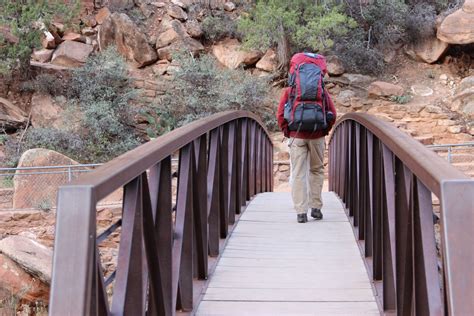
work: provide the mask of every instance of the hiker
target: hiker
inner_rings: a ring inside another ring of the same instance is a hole
[[[336,109],[328,93],[324,87],[323,79],[327,71],[325,57],[319,54],[307,53],[297,53],[290,60],[289,87],[284,90],[279,105],[277,115],[278,123],[285,136],[289,138],[288,143],[290,149],[291,177],[290,183],[294,207],[297,213],[297,223],[304,223],[308,221],[307,212],[311,207],[311,216],[317,220],[321,220],[323,216],[321,211],[322,205],[321,193],[324,180],[324,165],[325,137],[329,132],[336,119]]]

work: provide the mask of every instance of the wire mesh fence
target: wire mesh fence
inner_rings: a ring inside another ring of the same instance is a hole
[[[56,199],[58,187],[70,182],[86,172],[91,172],[101,164],[79,164],[77,165],[53,166],[25,167],[17,168],[0,168],[0,210],[10,210],[37,209],[46,210],[56,208]]]

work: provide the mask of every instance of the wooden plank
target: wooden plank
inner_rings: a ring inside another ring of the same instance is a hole
[[[238,316],[247,315],[319,315],[380,315],[376,302],[232,302],[226,301],[222,302],[208,301],[203,301],[200,305],[196,315],[202,316],[219,315],[240,315]]]
[[[343,301],[350,302],[368,302],[375,301],[372,289],[314,289],[310,291],[303,289],[269,289],[229,288],[208,288],[204,296],[204,300],[211,301],[246,301],[250,302],[254,301],[261,302],[267,301],[278,302],[339,302]]]
[[[323,193],[324,205],[323,209],[324,221],[311,221],[303,225],[296,222],[296,215],[293,209],[290,193],[264,193],[258,195],[248,206],[232,234],[210,281],[203,300],[197,311],[197,315],[374,315],[379,315],[372,288],[350,224],[340,202],[334,193]]]

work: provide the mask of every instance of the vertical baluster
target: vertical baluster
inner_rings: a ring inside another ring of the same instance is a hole
[[[253,120],[250,123],[250,135],[249,139],[250,145],[249,154],[250,152],[249,163],[249,199],[255,195],[256,187],[255,189],[256,169],[256,155],[255,151],[256,147],[256,139],[255,134],[256,128],[256,124]]]
[[[158,265],[160,273],[161,289],[162,301],[164,305],[164,315],[171,315],[175,308],[172,304],[172,274],[172,256],[173,234],[172,209],[172,188],[171,165],[171,157],[169,156],[156,165],[150,168],[149,177],[149,188],[151,205],[154,227],[154,232],[156,243],[156,250],[158,254]],[[157,306],[156,310],[159,312],[162,308]]]
[[[220,200],[220,188],[219,184],[220,174],[220,138],[219,127],[210,132],[208,167],[207,182],[208,193],[207,197],[208,201],[208,208],[207,215],[208,213],[209,245],[209,255],[214,257],[219,254],[219,246],[220,232],[219,228],[220,218],[219,220],[221,205]]]
[[[207,202],[207,163],[206,159],[207,153],[207,135],[205,134],[194,141],[195,155],[195,166],[193,178],[193,187],[194,201],[193,205],[194,215],[194,226],[196,246],[195,251],[197,266],[197,277],[200,279],[206,279],[208,272],[208,247]]]
[[[270,192],[273,192],[274,185],[273,168],[274,157],[273,152],[273,146],[271,142],[269,140],[269,155],[270,159],[269,164],[269,170],[270,188]]]
[[[262,134],[261,129],[258,125],[256,128],[256,175],[255,173],[256,179],[256,194],[263,192],[262,191],[262,153],[261,149],[262,143]]]
[[[147,311],[149,315],[166,315],[163,287],[163,280],[164,272],[158,258],[158,254],[161,254],[160,249],[157,248],[158,242],[156,236],[150,191],[148,184],[147,174],[143,173],[141,177],[141,181],[143,208],[143,235],[146,255],[145,258],[147,263],[149,291],[148,302],[148,309]],[[141,272],[145,275],[145,271]]]
[[[235,129],[236,136],[235,151],[235,157],[234,162],[236,166],[236,171],[235,176],[236,180],[235,199],[235,206],[236,214],[241,214],[241,208],[243,196],[242,191],[242,180],[241,176],[242,172],[241,154],[242,148],[242,130],[241,126],[243,121],[240,119],[235,121],[235,125],[236,131]]]
[[[248,125],[248,119],[245,118],[242,120],[241,129],[242,140],[241,145],[241,155],[240,159],[241,169],[240,168],[241,173],[240,178],[241,179],[242,195],[241,206],[245,206],[247,201],[249,200],[249,188],[248,175],[249,169],[248,171],[249,166],[248,153],[249,148],[248,143],[249,142],[248,133],[249,128]]]
[[[228,187],[229,175],[228,169],[229,167],[229,145],[228,141],[229,137],[229,125],[227,124],[221,128],[221,136],[220,153],[221,153],[219,185],[221,189],[220,200],[220,234],[221,238],[226,238],[228,234],[229,216],[229,185]]]
[[[180,150],[179,184],[178,189],[175,226],[175,238],[173,246],[173,301],[178,309],[185,311],[191,311],[193,308],[193,286],[192,282],[193,274],[193,191],[193,172],[195,165],[193,143],[191,142]]]
[[[365,215],[365,221],[364,225],[365,229],[365,256],[369,257],[373,255],[373,225],[372,221],[373,215],[373,183],[374,179],[373,170],[374,166],[373,165],[373,135],[370,131],[366,131],[366,162],[365,166],[366,170],[366,181],[365,188],[366,192]],[[373,270],[370,272],[373,273]]]
[[[386,146],[382,144],[383,158],[384,180],[382,190],[383,204],[382,202],[383,240],[383,305],[384,311],[397,311],[397,293],[396,280],[397,276],[396,261],[397,253],[395,236],[396,236],[395,228],[396,214],[395,202],[396,198],[395,193],[395,172],[393,166],[393,154]]]
[[[436,248],[434,227],[432,221],[433,208],[432,207],[431,193],[419,179],[416,179],[412,192],[414,200],[414,264],[415,308],[415,315],[444,315],[443,301],[441,295],[440,281],[437,266],[438,266],[437,257],[433,254],[437,253]]]
[[[353,224],[357,229],[359,236],[360,232],[359,226],[360,216],[359,203],[361,199],[361,187],[360,170],[361,160],[360,125],[358,122],[354,122],[353,133],[354,131],[354,136],[353,136],[355,148],[354,155],[354,162],[353,183],[352,181],[353,189],[353,199],[351,203],[351,208],[353,208]]]
[[[367,178],[367,156],[366,143],[365,128],[358,123],[358,131],[357,131],[359,147],[358,162],[358,187],[359,185],[358,201],[357,205],[358,209],[358,236],[359,240],[365,240],[365,214],[367,210],[366,206],[368,189],[366,184]]]
[[[227,172],[228,176],[226,185],[228,189],[227,191],[228,197],[227,196],[228,219],[228,224],[235,224],[236,205],[236,201],[237,175],[237,168],[236,133],[236,121],[228,123],[229,127],[228,144],[228,165]]]
[[[413,302],[413,286],[412,282],[413,278],[413,222],[412,203],[410,203],[410,190],[412,183],[412,174],[403,164],[397,157],[395,160],[395,172],[396,212],[396,218],[397,254],[397,293],[400,293],[397,297],[397,309],[401,316],[411,314]]]
[[[143,297],[143,277],[141,272],[142,264],[143,237],[142,230],[142,201],[140,177],[137,177],[125,186],[124,193],[122,228],[117,265],[117,274],[114,289],[114,293],[111,311],[114,314],[129,315],[144,314]]]
[[[107,295],[105,286],[104,281],[104,277],[101,264],[99,252],[98,248],[96,243],[95,247],[96,251],[95,252],[94,261],[96,262],[95,267],[95,271],[92,277],[92,283],[91,300],[90,311],[89,315],[108,315],[109,311]]]
[[[383,217],[383,202],[385,198],[382,191],[384,178],[383,177],[383,165],[382,150],[379,139],[375,138],[373,140],[373,171],[372,188],[373,196],[372,200],[373,210],[372,218],[373,226],[373,276],[374,280],[382,280],[382,274],[383,256],[382,258],[383,250],[383,235],[382,231],[383,223],[382,219]]]

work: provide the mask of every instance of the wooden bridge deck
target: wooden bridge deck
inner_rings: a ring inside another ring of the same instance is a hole
[[[324,193],[323,221],[310,220],[307,224],[297,224],[289,193],[263,193],[255,197],[247,208],[233,232],[212,276],[205,294],[197,310],[197,315],[379,315],[372,288],[350,224],[336,195],[332,193]]]

